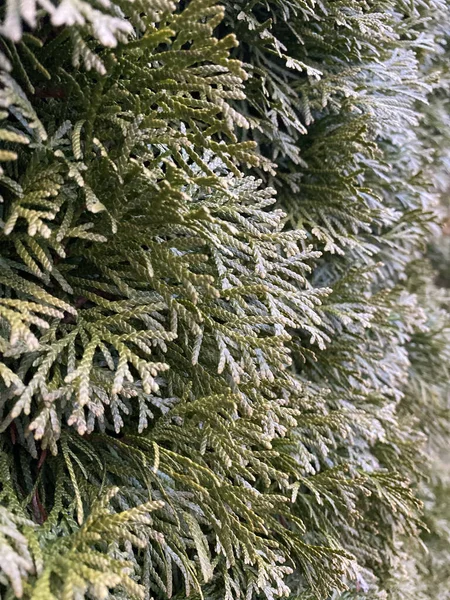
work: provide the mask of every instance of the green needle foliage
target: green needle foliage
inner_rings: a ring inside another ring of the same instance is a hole
[[[448,189],[449,62],[446,51],[450,7],[448,2],[353,2],[292,2],[230,3],[227,7],[227,26],[235,30],[241,43],[236,52],[252,75],[246,86],[247,100],[239,106],[253,125],[251,135],[278,165],[277,176],[266,178],[277,187],[280,205],[287,211],[291,227],[304,230],[308,241],[323,254],[314,264],[310,280],[315,289],[326,286],[333,290],[318,311],[329,340],[324,348],[312,348],[305,363],[295,357],[296,371],[303,380],[328,390],[327,406],[352,420],[351,431],[326,457],[333,466],[347,460],[370,481],[384,473],[369,496],[357,492],[362,522],[349,519],[348,508],[341,510],[322,493],[316,495],[318,505],[311,509],[316,523],[320,515],[320,533],[355,555],[361,568],[351,597],[436,598],[436,591],[423,568],[423,555],[416,556],[404,538],[411,525],[398,514],[398,487],[405,478],[437,518],[440,510],[433,508],[434,484],[440,498],[447,475],[437,461],[441,450],[448,442],[448,293],[436,290],[433,269],[426,257],[428,239],[439,236],[440,200]],[[441,541],[442,556],[431,564],[443,564],[448,553],[448,524],[434,522],[430,528]],[[432,253],[441,273],[437,279],[442,285],[448,272],[443,239]],[[296,579],[301,597],[309,595],[301,573]],[[431,486],[421,484],[422,472],[433,473]],[[389,500],[394,511],[376,508],[380,500]],[[296,346],[311,347],[300,331]],[[433,579],[449,580],[445,572],[432,574]],[[411,514],[404,497],[403,515]],[[303,516],[305,507],[297,502],[298,514]],[[449,594],[441,588],[439,597]]]
[[[266,600],[409,599],[449,598],[450,520],[445,500],[450,485],[443,452],[449,435],[448,390],[450,351],[449,300],[444,262],[449,260],[444,242],[428,247],[446,212],[439,205],[449,183],[448,59],[446,45],[450,8],[447,2],[320,0],[236,2],[149,0],[8,0],[0,9],[0,597],[5,600],[119,600],[144,599]]]

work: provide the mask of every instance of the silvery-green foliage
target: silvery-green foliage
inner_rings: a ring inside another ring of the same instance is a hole
[[[432,470],[441,471],[435,458],[444,442],[448,425],[448,303],[434,285],[433,267],[423,258],[428,240],[437,238],[441,264],[447,238],[440,235],[441,199],[448,192],[448,59],[446,52],[449,17],[449,2],[346,1],[282,3],[227,3],[227,25],[236,31],[241,43],[234,53],[245,62],[253,75],[246,84],[247,102],[238,104],[253,126],[250,134],[278,165],[277,175],[269,179],[278,191],[279,203],[289,215],[291,227],[305,229],[308,241],[324,252],[314,266],[310,280],[314,287],[327,286],[333,289],[318,311],[329,340],[325,349],[311,348],[300,333],[297,345],[310,348],[306,364],[296,360],[296,368],[302,380],[328,390],[327,407],[354,422],[327,456],[327,467],[350,461],[354,466],[350,478],[365,473],[389,472],[397,484],[408,479],[413,486]],[[316,492],[316,504],[307,494],[313,524],[322,519],[319,529],[356,557],[359,570],[344,597],[434,598],[433,583],[439,577],[421,568],[425,556],[406,541],[402,520],[391,521],[369,483],[353,504],[365,515],[352,521],[348,503],[341,509],[335,500],[340,486],[335,483],[331,502],[324,490]],[[295,578],[300,598],[310,598],[310,589],[300,568]],[[433,490],[429,487],[416,493],[433,512]],[[446,267],[440,267],[439,283],[444,283]],[[439,527],[432,527],[433,535],[440,538]],[[311,539],[323,539],[315,530]],[[440,550],[446,557],[445,541]],[[300,503],[297,514],[305,514]]]
[[[0,587],[6,598],[22,597],[30,600],[177,597],[236,600],[289,596],[301,599],[358,598],[430,598],[435,584],[444,595],[446,545],[439,519],[446,478],[423,482],[426,443],[435,462],[448,427],[445,400],[449,339],[446,296],[437,292],[424,253],[426,241],[438,228],[437,202],[445,187],[448,149],[445,134],[434,135],[445,120],[446,87],[445,28],[449,20],[447,2],[299,1],[218,6],[211,0],[175,4],[169,0],[26,2],[8,0],[1,13],[0,252],[1,545]],[[424,505],[432,554],[424,572],[417,544]]]

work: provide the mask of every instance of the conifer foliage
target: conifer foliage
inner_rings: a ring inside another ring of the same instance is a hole
[[[187,598],[211,600],[296,599],[436,599],[449,597],[450,520],[444,497],[450,486],[443,453],[449,432],[448,391],[450,348],[445,243],[428,248],[442,221],[441,198],[449,186],[449,63],[446,47],[450,10],[447,0],[314,0],[218,3],[214,0],[6,0],[0,12],[0,598],[40,600]]]

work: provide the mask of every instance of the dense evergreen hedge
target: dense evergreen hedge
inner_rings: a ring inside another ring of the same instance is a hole
[[[152,599],[259,600],[284,596],[297,600],[444,600],[450,597],[450,476],[447,464],[450,345],[448,217],[446,203],[450,172],[449,55],[450,4],[445,0],[275,0],[216,4],[214,0],[8,0],[0,9],[0,506],[0,596],[6,600]]]

